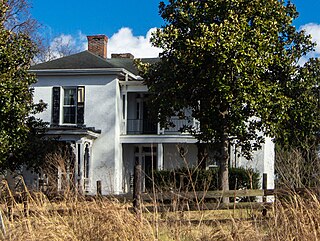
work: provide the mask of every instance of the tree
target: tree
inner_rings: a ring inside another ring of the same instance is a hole
[[[3,170],[10,168],[14,169],[19,164],[15,162],[23,149],[28,145],[28,135],[32,121],[28,118],[30,114],[41,110],[44,106],[44,104],[37,105],[33,103],[31,84],[36,82],[35,76],[28,72],[30,65],[36,51],[35,45],[27,34],[22,31],[16,31],[8,27],[8,18],[7,11],[11,9],[6,0],[0,3],[0,88],[0,165],[0,169]]]
[[[298,68],[296,74],[292,77],[285,94],[292,99],[292,104],[288,110],[288,115],[289,117],[287,121],[283,122],[279,125],[279,132],[282,130],[287,130],[277,137],[277,143],[283,147],[289,146],[292,148],[297,148],[304,152],[312,153],[310,150],[318,147],[320,139],[320,60],[318,59],[310,58],[303,66]],[[313,155],[315,155],[315,151],[313,151]]]
[[[26,0],[7,0],[5,1],[0,1],[4,3],[2,3],[6,8],[5,12],[2,13],[4,14],[3,21],[4,27],[11,32],[22,33],[26,34],[35,38],[38,36],[37,33],[40,26],[40,25],[35,19],[30,16],[29,10],[31,6],[29,2]]]
[[[40,44],[39,45],[39,50],[36,56],[35,62],[39,63],[49,61],[59,58],[74,54],[81,51],[82,49],[70,35],[65,35],[63,34],[59,36],[53,37],[55,38],[50,37],[50,34],[45,34],[46,38],[42,40]]]
[[[287,93],[293,79],[299,69],[297,62],[301,56],[312,50],[314,46],[304,32],[298,32],[291,23],[298,15],[294,5],[289,2],[274,0],[202,0],[170,0],[168,4],[160,3],[160,13],[165,22],[163,28],[157,30],[152,39],[153,45],[164,50],[160,55],[161,61],[152,65],[141,67],[141,74],[152,93],[150,101],[162,126],[170,125],[169,117],[179,114],[181,118],[185,118],[181,110],[189,107],[192,111],[192,116],[200,121],[200,131],[190,126],[185,127],[202,143],[213,143],[220,146],[220,188],[228,191],[228,143],[235,143],[240,147],[242,155],[250,159],[252,152],[261,146],[264,135],[277,136],[280,124],[285,122],[289,117],[288,111],[293,105],[293,99]]]
[[[6,11],[4,12],[3,23],[4,27],[8,30],[12,32],[19,33],[23,33],[27,35],[31,38],[35,45],[37,49],[36,55],[33,60],[36,63],[44,62],[69,55],[80,51],[80,47],[76,46],[76,44],[68,35],[64,35],[52,37],[47,27],[41,25],[38,21],[31,16],[29,11],[31,7],[30,1],[26,0],[8,0],[3,3],[6,7]]]
[[[319,146],[320,142],[320,59],[309,59],[309,61],[299,68],[286,89],[286,95],[292,99],[291,105],[288,109],[288,119],[279,124],[278,131],[281,135],[276,135],[276,156],[275,169],[277,177],[277,181],[278,185],[285,184],[294,187],[300,187],[303,185],[307,187],[312,187],[317,186],[319,178],[318,174],[320,166]]]

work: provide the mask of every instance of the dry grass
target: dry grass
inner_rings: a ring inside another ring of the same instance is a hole
[[[285,200],[276,202],[274,206],[274,214],[267,224],[268,236],[269,240],[301,240],[299,241],[318,240],[320,237],[320,207],[319,196],[312,192],[308,192],[308,193],[302,196],[294,194],[288,194]]]
[[[157,213],[144,214],[140,220],[128,210],[128,204],[122,204],[113,200],[102,199],[87,201],[83,200],[78,197],[70,197],[58,202],[51,202],[42,194],[38,194],[29,199],[30,213],[29,217],[24,217],[22,204],[16,204],[14,211],[14,219],[10,222],[4,213],[5,205],[1,205],[6,234],[0,233],[0,240],[111,240],[179,240],[183,241],[200,240],[300,240],[318,240],[320,236],[320,204],[318,196],[314,193],[309,192],[303,196],[292,193],[288,194],[285,199],[276,201],[266,217],[262,217],[261,213],[251,210],[240,210],[212,211]]]
[[[32,200],[30,204],[30,213],[29,217],[24,217],[23,212],[23,208],[20,204],[15,207],[15,217],[13,221],[5,220],[6,235],[2,235],[1,240],[79,240],[152,240],[153,234],[152,227],[145,220],[138,221],[134,215],[127,210],[127,208],[119,203],[106,200],[98,200],[86,201],[74,199],[73,200],[67,199],[58,203],[50,202],[42,196]]]

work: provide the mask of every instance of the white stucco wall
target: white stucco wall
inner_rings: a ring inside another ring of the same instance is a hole
[[[123,181],[122,177],[123,167],[122,148],[122,144],[120,144],[120,139],[121,127],[123,116],[123,111],[122,107],[123,105],[120,86],[117,79],[117,81],[114,81],[115,98],[115,112],[114,133],[114,145],[115,155],[114,162],[115,160],[114,177],[114,190],[116,194],[123,193]]]
[[[275,145],[271,138],[270,137],[266,137],[265,139],[264,150],[264,172],[267,173],[267,188],[270,189],[274,189],[275,172],[274,168],[275,160]]]
[[[118,117],[119,111],[117,110],[119,94],[118,80],[113,76],[92,75],[90,76],[42,76],[38,77],[38,81],[34,86],[34,99],[36,103],[41,99],[48,104],[47,110],[36,116],[46,121],[50,122],[51,118],[52,94],[52,86],[85,86],[85,102],[84,119],[86,127],[93,127],[98,130],[101,130],[101,135],[95,140],[93,145],[90,164],[90,180],[91,194],[95,194],[96,190],[96,181],[101,180],[103,194],[120,192],[121,184],[114,176],[121,173],[120,163],[115,161],[120,158],[119,153],[119,144],[119,131],[117,127]]]
[[[37,117],[42,119],[42,120],[46,122],[50,122],[51,121],[52,103],[52,86],[48,87],[46,83],[42,84],[40,83],[42,82],[39,78],[38,82],[34,85],[34,96],[33,98],[35,103],[37,103],[40,101],[42,101],[47,104],[47,107],[45,111],[41,113],[37,114]]]
[[[163,145],[164,157],[164,169],[174,169],[180,167],[192,167],[197,165],[197,146],[194,144],[165,144]],[[183,147],[185,154],[185,159],[182,158],[179,153],[179,148]]]
[[[274,187],[274,160],[275,156],[274,143],[270,137],[265,137],[265,142],[266,143],[262,144],[261,149],[254,151],[252,156],[252,160],[248,160],[242,156],[236,158],[237,166],[238,167],[251,168],[258,171],[260,174],[260,185],[262,188],[262,179],[263,173],[267,173],[267,188],[269,189],[273,189]],[[234,161],[235,157],[231,155],[231,160]]]

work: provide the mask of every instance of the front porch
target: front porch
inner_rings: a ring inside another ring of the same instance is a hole
[[[37,173],[24,167],[21,173],[27,186],[31,190],[42,191],[52,193],[58,193],[70,190],[77,190],[77,192],[85,194],[92,192],[91,188],[92,184],[90,180],[92,175],[92,149],[94,140],[99,137],[101,132],[92,128],[69,126],[55,126],[47,129],[45,135],[48,140],[48,144],[53,146],[52,151],[46,154],[43,166],[42,165]]]
[[[125,142],[122,146],[123,164],[124,168],[123,177],[123,187],[124,193],[132,193],[133,191],[134,168],[136,163],[140,163],[142,172],[141,184],[142,192],[146,192],[146,182],[152,180],[152,170],[168,170],[174,169],[180,167],[191,167],[197,165],[197,146],[193,143],[139,143],[141,144],[134,143],[130,144]]]

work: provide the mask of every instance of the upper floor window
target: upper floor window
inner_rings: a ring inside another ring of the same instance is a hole
[[[63,110],[63,123],[72,124],[76,124],[76,120],[77,104],[77,100],[76,102],[77,96],[77,92],[76,88],[64,88]]]
[[[71,124],[84,125],[84,108],[85,94],[85,90],[84,86],[79,86],[77,87],[53,87],[52,118],[52,125],[59,125],[60,123],[65,124]],[[60,92],[62,92],[62,99],[60,96]],[[62,118],[60,118],[60,113],[62,114]],[[60,103],[61,100],[61,105]]]

